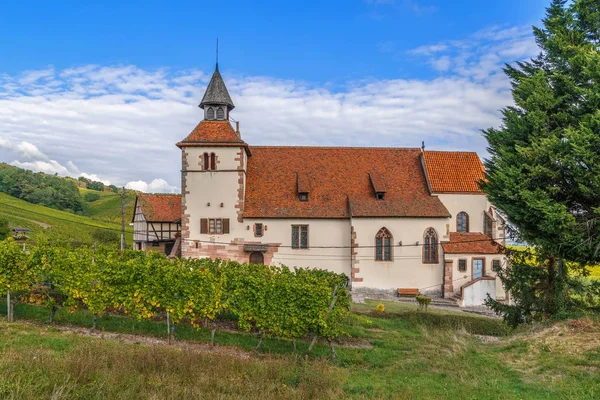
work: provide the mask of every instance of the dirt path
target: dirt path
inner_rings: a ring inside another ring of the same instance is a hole
[[[58,330],[66,334],[72,334],[106,340],[110,340],[135,344],[142,344],[150,346],[162,346],[200,353],[208,353],[231,356],[243,359],[249,359],[253,353],[233,347],[221,345],[210,346],[210,344],[185,340],[176,340],[169,344],[167,339],[157,338],[156,337],[112,332],[106,332],[79,327],[63,325],[50,325],[51,328]],[[18,323],[39,328],[40,327],[48,327],[48,325],[19,320]]]
[[[31,219],[19,216],[12,214],[4,213],[0,213],[1,214],[6,215],[10,217],[19,219],[31,222],[36,224],[40,226],[45,229],[50,228],[52,225],[38,221]]]

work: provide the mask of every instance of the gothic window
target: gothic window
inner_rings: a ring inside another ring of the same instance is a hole
[[[210,157],[208,153],[204,153],[203,156],[203,170],[209,170],[210,168]]]
[[[211,153],[210,156],[210,170],[216,170],[216,157],[215,153]]]
[[[222,107],[219,107],[216,112],[217,120],[223,120],[225,119],[224,115],[224,111]]]
[[[214,120],[215,116],[214,108],[210,107],[209,108],[207,111],[207,119],[210,120]]]
[[[392,261],[392,235],[385,227],[380,229],[375,238],[376,249],[375,254],[375,261]]]
[[[483,227],[485,235],[491,238],[493,238],[493,221],[492,219],[487,212],[484,212],[484,227]]]
[[[469,217],[467,213],[465,212],[459,212],[457,215],[457,232],[469,232]]]
[[[424,238],[423,253],[423,263],[438,263],[438,237],[436,231],[432,228],[428,228],[425,232]]]

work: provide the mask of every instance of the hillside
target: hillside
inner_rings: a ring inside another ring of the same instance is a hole
[[[101,192],[84,188],[79,188],[79,191],[85,200],[86,194],[90,193],[97,194],[100,198],[97,200],[86,203],[89,205],[88,216],[95,220],[120,224],[121,220],[121,194],[110,192]],[[128,223],[132,220],[134,203],[135,202],[136,194],[134,191],[126,190],[126,196],[125,200],[126,208],[126,223]]]
[[[54,239],[71,239],[79,242],[92,243],[91,232],[100,229],[109,230],[120,233],[120,223],[112,223],[70,213],[27,202],[0,192],[0,216],[8,219],[10,228],[19,227],[31,229],[30,239],[34,240],[41,234]],[[133,228],[128,225],[130,220],[126,220],[127,243],[131,245]],[[98,211],[97,215],[103,214]]]

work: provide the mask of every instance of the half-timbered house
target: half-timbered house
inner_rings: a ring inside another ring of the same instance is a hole
[[[137,250],[152,251],[158,251],[166,254],[172,256],[180,255],[181,209],[181,196],[173,194],[139,194],[136,198],[133,217],[134,233],[134,241],[133,248]]]

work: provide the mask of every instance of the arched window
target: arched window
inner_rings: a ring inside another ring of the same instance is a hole
[[[436,231],[432,228],[428,228],[425,232],[424,238],[423,253],[423,263],[438,263],[438,237]]]
[[[212,170],[216,170],[216,157],[215,153],[211,153],[210,156],[210,169]]]
[[[384,227],[380,229],[375,238],[375,250],[375,261],[392,261],[392,240],[393,238],[390,232]]]
[[[467,213],[465,212],[459,212],[457,215],[457,232],[469,232],[469,217]]]
[[[205,170],[209,170],[210,168],[210,157],[208,153],[204,153],[203,156],[203,169]]]
[[[208,111],[207,109],[207,119],[209,120],[213,120],[215,117],[214,109],[212,107],[209,107]]]
[[[217,115],[217,120],[221,120],[225,119],[224,112],[223,108],[221,107],[220,106],[217,110],[216,117]]]

